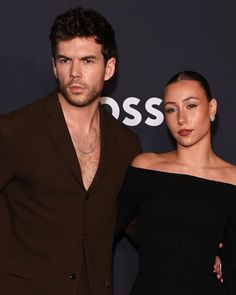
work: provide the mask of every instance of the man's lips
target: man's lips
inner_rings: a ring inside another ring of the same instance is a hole
[[[182,129],[178,131],[178,134],[181,136],[188,136],[190,133],[191,135],[192,129]]]
[[[77,93],[82,91],[84,88],[83,86],[79,85],[71,85],[70,87],[69,85],[69,89],[74,93]]]

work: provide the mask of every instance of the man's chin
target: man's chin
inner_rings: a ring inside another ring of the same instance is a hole
[[[71,105],[76,107],[80,107],[81,108],[86,107],[92,104],[96,99],[90,100],[84,100],[80,98],[78,101],[78,99],[74,99],[70,98],[71,99],[67,99],[67,102]]]

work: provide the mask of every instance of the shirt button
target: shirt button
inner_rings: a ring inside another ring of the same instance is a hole
[[[78,274],[76,273],[69,273],[68,275],[69,279],[74,280],[78,278]]]

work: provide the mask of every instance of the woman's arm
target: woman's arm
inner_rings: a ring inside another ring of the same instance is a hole
[[[232,209],[232,214],[228,225],[227,226],[224,236],[222,252],[221,261],[222,259],[222,272],[224,284],[227,291],[226,293],[230,295],[235,295],[236,293],[236,203],[235,205]]]

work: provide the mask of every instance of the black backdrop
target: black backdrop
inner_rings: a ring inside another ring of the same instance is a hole
[[[155,151],[159,152],[171,149],[172,145],[164,124],[160,105],[163,85],[176,72],[187,69],[197,70],[207,77],[210,83],[213,95],[218,99],[217,127],[214,134],[213,141],[216,152],[223,158],[236,164],[236,145],[235,128],[236,102],[235,98],[236,70],[235,54],[236,50],[236,2],[232,0],[221,1],[217,0],[177,0],[148,0],[144,1],[134,0],[107,1],[101,0],[74,1],[70,0],[39,0],[35,1],[27,0],[1,0],[0,13],[0,62],[1,66],[0,75],[1,94],[0,101],[0,113],[6,113],[46,94],[55,87],[55,83],[51,67],[51,55],[48,35],[50,27],[55,16],[71,7],[80,5],[100,11],[111,23],[115,29],[118,46],[119,59],[116,77],[106,86],[102,101],[118,120],[127,125],[139,135],[144,151]],[[126,295],[131,287],[137,268],[137,253],[127,240],[123,239],[117,246],[114,257],[114,295]]]

